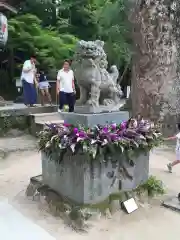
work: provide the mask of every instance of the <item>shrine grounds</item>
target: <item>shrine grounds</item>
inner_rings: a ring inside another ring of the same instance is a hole
[[[88,233],[82,234],[75,232],[64,224],[59,217],[54,217],[48,212],[47,208],[38,202],[34,202],[26,197],[25,193],[30,177],[37,175],[41,173],[41,166],[40,155],[36,148],[36,143],[33,137],[24,135],[19,137],[1,138],[0,141],[0,200],[5,201],[11,206],[25,217],[29,222],[34,224],[47,232],[47,238],[43,239],[72,240],[81,239],[97,239],[102,238],[106,240],[120,240],[127,240],[131,239],[136,240],[146,240],[158,238],[166,240],[175,239],[173,240],[179,239],[180,232],[179,223],[179,213],[173,211],[160,206],[159,200],[152,201],[151,204],[145,203],[135,212],[129,215],[122,212],[115,213],[111,219],[103,219],[94,222],[92,227]],[[165,195],[161,197],[162,200],[167,198],[167,196],[176,195],[180,190],[179,186],[180,178],[180,166],[174,167],[174,171],[171,175],[167,172],[166,165],[169,161],[174,159],[173,146],[165,146],[153,150],[150,157],[150,174],[155,175],[158,179],[162,180],[165,185],[166,191]],[[30,235],[30,232],[26,232],[27,236]],[[2,156],[6,156],[3,160]],[[1,228],[1,220],[0,222],[0,230]]]

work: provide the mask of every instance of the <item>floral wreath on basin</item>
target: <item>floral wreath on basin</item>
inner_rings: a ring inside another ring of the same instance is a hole
[[[91,128],[86,127],[79,125],[75,126],[71,124],[66,123],[58,125],[56,124],[47,124],[44,130],[39,133],[39,150],[47,154],[51,154],[56,151],[60,152],[65,153],[69,151],[73,154],[78,154],[79,152],[88,154],[94,159],[98,159],[98,155],[106,154],[107,152],[111,154],[116,151],[117,151],[123,154],[127,154],[133,156],[137,155],[143,152],[149,152],[153,147],[157,146],[162,143],[162,135],[156,126],[152,122],[142,119],[138,121],[138,120],[134,118],[130,118],[128,121],[124,121],[118,124],[115,123],[103,125],[97,125]]]

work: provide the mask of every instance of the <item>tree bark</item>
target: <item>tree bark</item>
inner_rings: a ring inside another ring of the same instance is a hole
[[[133,30],[133,37],[135,53],[133,57],[132,82],[131,90],[132,104],[132,111],[133,115],[140,114],[145,118],[149,118],[157,122],[164,120],[168,114],[175,115],[180,112],[180,106],[177,109],[179,89],[180,84],[177,75],[177,48],[176,39],[173,30],[173,24],[174,14],[172,10],[173,8],[173,1],[170,3],[164,0],[142,0],[135,3],[135,8],[133,8],[130,20],[132,22]]]

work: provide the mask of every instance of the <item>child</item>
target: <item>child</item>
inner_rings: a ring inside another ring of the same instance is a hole
[[[47,97],[50,104],[52,105],[52,103],[51,96],[49,92],[49,88],[50,86],[46,76],[43,70],[40,70],[39,75],[39,87],[41,95],[41,105],[44,106],[45,101],[45,97]]]
[[[175,140],[176,138],[176,160],[171,163],[167,164],[167,167],[170,173],[172,173],[172,167],[180,163],[180,123],[178,124],[177,125],[179,131],[176,135],[172,137],[166,138],[163,140]]]

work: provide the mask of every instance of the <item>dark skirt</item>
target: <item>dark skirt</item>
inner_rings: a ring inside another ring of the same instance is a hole
[[[36,89],[34,85],[35,84],[28,83],[27,81],[23,80],[22,81],[23,86],[23,90],[24,104],[27,105],[32,105],[37,103],[37,94]]]

